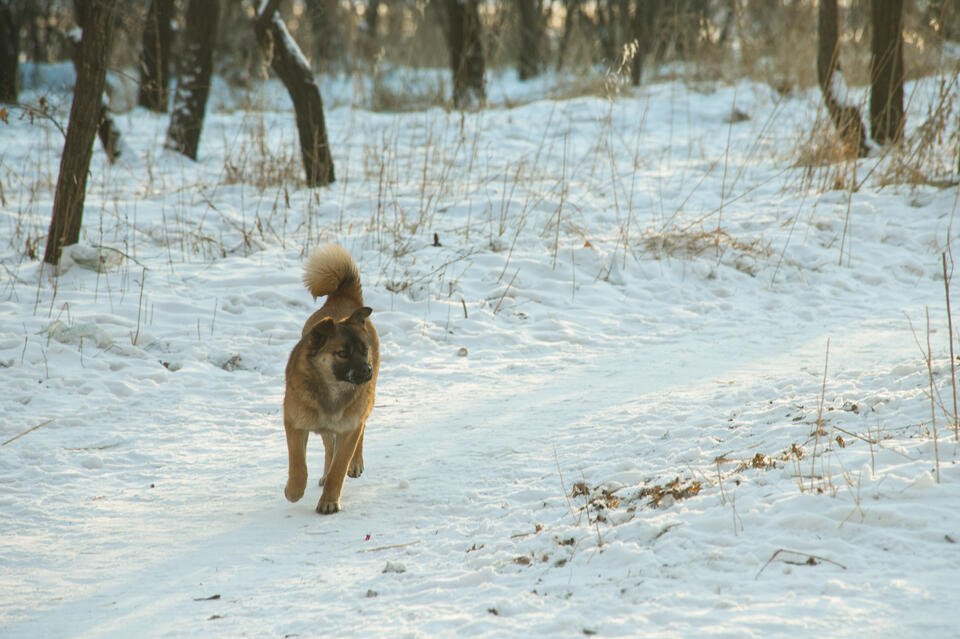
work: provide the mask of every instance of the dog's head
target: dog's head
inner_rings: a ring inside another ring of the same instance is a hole
[[[365,322],[372,312],[370,307],[360,307],[348,317],[338,320],[328,317],[323,319],[313,326],[306,338],[308,345],[308,357],[310,362],[323,373],[330,374],[338,381],[358,385],[369,382],[373,375],[369,336],[365,327]]]

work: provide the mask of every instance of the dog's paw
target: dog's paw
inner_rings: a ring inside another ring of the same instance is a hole
[[[291,502],[296,502],[300,500],[305,492],[306,482],[306,477],[302,481],[288,480],[284,492],[286,498]]]
[[[341,507],[339,501],[326,502],[321,499],[318,503],[316,508],[316,512],[323,515],[332,514],[339,512]]]
[[[347,473],[349,477],[354,478],[360,477],[364,470],[363,459],[357,460],[356,459],[352,461]]]

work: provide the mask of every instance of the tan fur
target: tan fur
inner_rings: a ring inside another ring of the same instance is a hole
[[[315,250],[305,265],[304,283],[314,297],[327,296],[326,301],[304,324],[300,340],[291,352],[286,369],[286,387],[284,399],[284,422],[288,451],[288,478],[285,489],[286,499],[295,502],[303,496],[307,481],[306,449],[309,432],[320,433],[324,444],[323,492],[316,509],[321,515],[340,511],[340,497],[345,476],[359,477],[363,470],[363,437],[367,418],[372,410],[379,365],[379,339],[373,324],[368,317],[370,309],[364,308],[359,273],[355,263],[347,251],[337,245],[326,245]],[[366,363],[373,369],[370,381],[359,384],[338,380],[333,371],[343,353],[357,339],[367,347]]]

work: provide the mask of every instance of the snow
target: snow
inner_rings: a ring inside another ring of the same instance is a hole
[[[615,100],[588,96],[562,101],[539,98],[507,77],[491,79],[491,108],[462,116],[437,109],[400,114],[367,112],[345,93],[323,96],[339,180],[326,190],[301,189],[295,126],[281,86],[267,84],[263,111],[209,108],[197,164],[161,149],[168,119],[139,109],[116,118],[129,150],[114,167],[95,148],[80,245],[70,250],[58,278],[24,255],[47,232],[62,138],[52,122],[12,114],[0,130],[0,441],[0,635],[5,637],[470,636],[954,637],[959,616],[949,607],[960,565],[960,482],[941,256],[955,240],[956,188],[883,184],[883,157],[860,160],[858,191],[813,189],[790,153],[816,120],[818,91],[782,97],[760,84],[622,87]],[[339,241],[354,254],[381,339],[382,369],[365,442],[365,473],[345,483],[340,514],[315,514],[321,453],[314,440],[308,460],[313,478],[301,503],[285,502],[286,454],[280,411],[285,360],[315,305],[299,281],[305,254],[321,241]],[[918,127],[934,94],[934,79],[913,86],[908,122]],[[39,89],[24,101],[43,95],[62,121],[70,103],[63,90]],[[929,338],[936,395],[932,413],[925,355]],[[733,105],[751,119],[730,124]],[[273,176],[262,191],[247,177]]]
[[[842,72],[838,69],[834,69],[830,76],[830,82],[831,94],[839,105],[846,107],[856,107],[858,103],[851,101],[850,92],[843,76]]]

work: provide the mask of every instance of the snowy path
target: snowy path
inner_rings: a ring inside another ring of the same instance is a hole
[[[799,336],[789,349],[779,335],[754,340],[749,350],[713,329],[685,341],[687,356],[678,357],[672,344],[577,354],[564,346],[553,361],[526,362],[501,359],[492,366],[460,357],[417,375],[384,375],[367,442],[367,473],[345,487],[344,513],[320,518],[311,509],[320,492],[315,485],[296,506],[281,500],[284,463],[275,384],[265,379],[249,391],[270,393],[262,400],[199,397],[182,409],[195,421],[168,436],[161,428],[146,434],[124,457],[147,471],[118,491],[100,471],[66,478],[64,486],[90,510],[25,540],[50,546],[47,566],[29,565],[37,598],[25,598],[6,636],[122,637],[131,635],[314,636],[331,627],[343,634],[428,636],[449,633],[504,635],[518,624],[536,634],[576,636],[582,630],[610,635],[644,634],[644,623],[684,634],[683,620],[702,614],[729,631],[740,606],[778,607],[752,577],[776,548],[805,548],[809,525],[790,531],[798,522],[788,513],[765,534],[742,504],[741,525],[765,542],[757,549],[746,535],[733,535],[733,515],[716,494],[660,512],[643,510],[635,518],[621,513],[618,528],[591,526],[580,500],[567,500],[575,481],[628,486],[704,470],[704,460],[717,455],[717,428],[737,409],[801,390],[814,402],[821,337]],[[795,584],[789,589],[810,615],[794,620],[807,630],[813,622],[826,631],[842,615],[857,615],[857,602],[830,612]],[[850,353],[835,345],[835,366],[891,343],[889,332],[851,329],[860,338]],[[806,389],[792,388],[776,371],[809,369]],[[703,581],[672,595],[670,583],[695,570]],[[771,454],[790,442],[760,435],[755,449]],[[882,633],[896,624],[871,612],[870,623]],[[657,551],[667,536],[680,538],[680,550]],[[608,597],[619,601],[616,617],[595,602]],[[839,579],[844,572],[826,564],[817,569]],[[829,580],[849,598],[846,582]],[[230,414],[233,424],[217,423]]]

